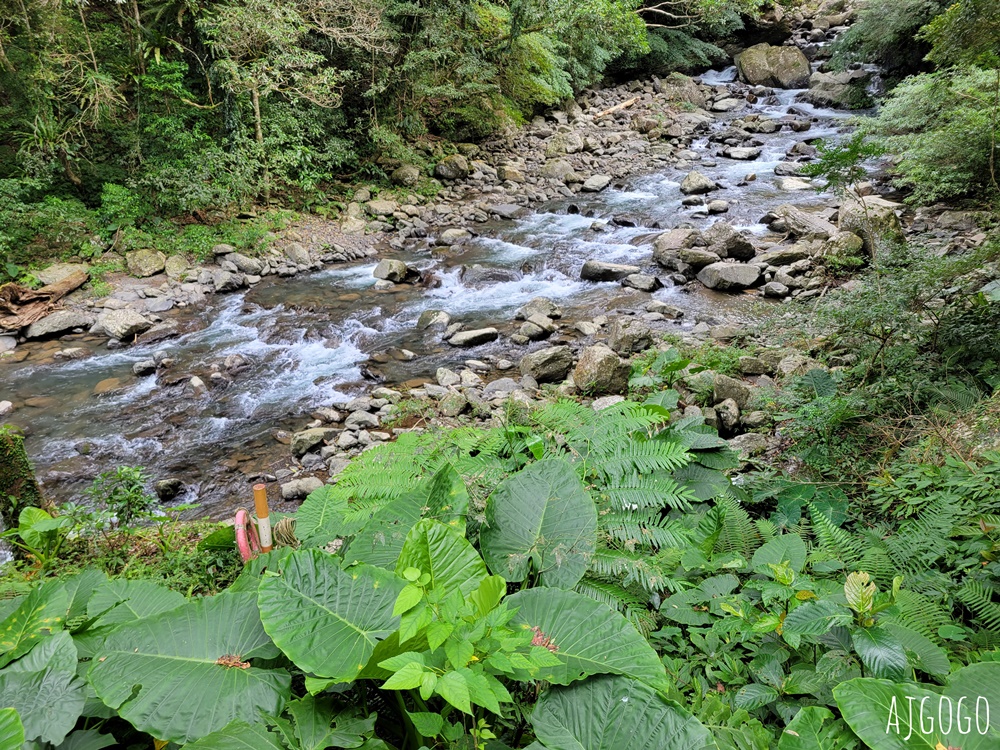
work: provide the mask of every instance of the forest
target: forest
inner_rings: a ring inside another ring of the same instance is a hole
[[[973,0],[0,0],[0,750],[98,750],[106,747],[209,750],[1000,750],[1000,3]]]

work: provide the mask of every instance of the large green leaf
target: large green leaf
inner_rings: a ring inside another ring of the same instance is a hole
[[[943,649],[921,633],[893,622],[886,622],[883,626],[903,647],[908,659],[914,667],[928,674],[940,677],[947,676],[952,669],[947,654]]]
[[[696,718],[643,683],[620,676],[603,676],[567,687],[556,687],[543,694],[531,715],[531,722],[538,740],[549,750],[687,750],[703,750],[716,747],[709,732]]]
[[[88,615],[88,604],[94,593],[109,582],[107,575],[103,572],[94,568],[88,568],[75,575],[59,579],[61,587],[66,593],[68,600],[68,610],[66,614],[67,623],[75,620],[80,626]]]
[[[995,750],[1000,747],[1000,698],[1000,662],[984,662],[967,666],[950,675],[948,686],[944,692],[954,708],[957,716],[957,706],[961,700],[967,714],[972,716],[972,730],[964,736],[957,725],[947,734],[948,740],[945,745],[960,747],[964,750]],[[946,719],[948,710],[945,705],[942,710]],[[987,705],[989,718],[987,722]]]
[[[902,645],[890,632],[880,626],[868,628],[856,628],[852,634],[852,643],[862,662],[874,677],[898,680],[904,679],[908,668],[908,661]]]
[[[94,592],[87,604],[87,616],[95,619],[92,627],[120,624],[130,622],[174,609],[184,604],[186,600],[182,594],[148,580],[118,580],[109,581]]]
[[[196,741],[189,743],[184,746],[186,750],[284,750],[284,746],[281,742],[278,735],[269,731],[264,727],[258,724],[252,725],[240,720],[235,720],[224,727]]]
[[[597,674],[618,674],[638,679],[656,688],[664,688],[666,684],[665,670],[658,656],[646,640],[627,619],[604,604],[576,592],[541,587],[523,590],[507,598],[508,606],[519,609],[512,623],[525,628],[536,628],[556,646],[555,656],[561,660],[561,665],[542,669],[537,678],[556,684],[564,685]]]
[[[0,706],[15,708],[23,724],[26,741],[38,739],[58,745],[73,728],[83,709],[85,701],[85,683],[72,672],[50,669],[40,672],[24,672],[6,669],[0,672]]]
[[[288,705],[288,712],[295,721],[294,729],[296,738],[301,750],[323,750],[330,747],[341,748],[352,748],[361,747],[364,743],[364,735],[369,734],[373,731],[376,718],[374,713],[365,718],[360,718],[354,709],[335,711],[332,696],[307,696]]]
[[[451,465],[445,465],[433,476],[413,490],[392,501],[378,510],[351,542],[345,554],[345,560],[361,562],[392,570],[395,566],[405,540],[411,528],[422,518],[434,518],[463,533],[465,529],[465,518],[468,508],[468,494],[463,480]]]
[[[218,596],[192,601],[172,610],[119,626],[104,641],[99,658],[95,659],[88,676],[100,699],[139,729],[161,739],[187,743],[218,730],[236,718],[255,723],[261,714],[278,715],[289,693],[290,678],[287,672],[239,665],[252,658],[272,659],[280,654],[261,625],[255,594],[227,592]]]
[[[531,569],[539,574],[539,582],[546,586],[570,589],[578,583],[585,573],[596,548],[597,519],[595,505],[580,481],[573,466],[563,459],[553,459],[531,464],[499,485],[489,498],[487,506],[487,523],[480,532],[481,550],[491,570],[511,582],[523,582]]]
[[[35,647],[25,655],[8,666],[3,672],[40,672],[50,669],[57,671],[73,673],[77,671],[78,663],[77,649],[71,636],[68,631],[60,631],[51,636],[44,637],[36,643]]]
[[[19,605],[0,625],[0,666],[5,665],[29,651],[41,636],[46,635],[61,629],[69,606],[69,599],[66,592],[57,581],[50,581],[35,588],[23,599]]]
[[[844,719],[861,740],[873,750],[935,750],[938,741],[934,736],[921,734],[919,723],[919,713],[910,711],[911,701],[918,706],[924,697],[936,707],[939,696],[914,684],[897,684],[885,680],[870,678],[857,678],[840,684],[833,689],[833,693]]]
[[[751,565],[754,570],[760,572],[769,572],[769,565],[780,565],[787,562],[794,572],[801,572],[805,564],[807,553],[806,545],[799,535],[790,533],[780,535],[769,541],[756,550],[751,561]]]
[[[344,571],[338,565],[339,559],[315,549],[297,551],[280,564],[280,573],[265,577],[261,582],[258,597],[259,607],[265,629],[280,649],[300,668],[317,676],[343,681],[354,680],[372,654],[377,642],[385,638],[397,628],[399,619],[391,614],[399,587],[359,565]]]
[[[820,600],[803,603],[790,612],[785,618],[782,632],[787,635],[805,635],[818,636],[825,633],[835,626],[849,624],[852,618],[851,613],[844,607],[829,600]]]
[[[113,735],[99,733],[97,729],[88,729],[86,730],[77,730],[68,735],[64,742],[59,746],[59,750],[102,750],[105,748],[118,745]]]
[[[21,750],[23,744],[25,740],[24,728],[18,715],[17,711],[13,708],[4,708],[0,710],[0,750]]]
[[[857,746],[857,740],[840,720],[834,719],[834,715],[829,709],[819,706],[807,706],[800,709],[783,731],[778,741],[778,750],[848,750]]]
[[[401,575],[406,568],[413,567],[432,576],[428,586],[447,594],[454,590],[459,590],[465,596],[476,590],[489,573],[481,557],[460,531],[432,519],[423,519],[412,528],[407,537],[396,565],[396,574]]]

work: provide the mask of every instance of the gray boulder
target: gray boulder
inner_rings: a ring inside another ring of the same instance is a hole
[[[641,269],[635,266],[591,260],[587,260],[584,264],[581,270],[581,279],[593,281],[619,281],[627,276],[638,273]]]
[[[371,274],[377,279],[386,280],[395,283],[403,283],[411,271],[404,261],[393,259],[383,259],[377,265]]]
[[[603,344],[583,348],[578,362],[573,372],[573,379],[576,386],[582,393],[591,395],[614,394],[621,393],[627,388],[630,366],[611,349]]]
[[[526,355],[521,360],[519,366],[522,374],[532,377],[539,383],[559,382],[565,378],[573,366],[573,353],[569,346],[557,346],[544,348]]]
[[[58,310],[31,324],[25,334],[28,339],[42,338],[78,328],[89,328],[94,322],[94,317],[88,313],[75,310]]]
[[[719,189],[715,182],[703,174],[697,171],[692,171],[682,180],[680,188],[681,192],[686,195],[694,195],[707,193]]]
[[[233,263],[241,273],[255,275],[260,275],[264,269],[264,263],[258,259],[247,256],[240,253],[231,253],[224,258]]]
[[[585,192],[599,192],[607,188],[613,178],[607,175],[595,175],[585,180],[580,189]]]
[[[308,266],[311,262],[311,258],[308,250],[305,246],[298,242],[291,242],[285,247],[284,252],[289,261],[298,266]]]
[[[726,262],[718,262],[705,267],[697,275],[698,280],[706,287],[720,291],[737,291],[754,286],[760,278],[760,272],[757,266]]]
[[[442,159],[435,167],[435,176],[441,179],[452,180],[465,179],[470,173],[470,167],[467,158],[460,154],[453,154]]]
[[[414,187],[419,181],[422,173],[418,167],[411,165],[403,165],[394,170],[390,175],[390,179],[394,184],[406,187]]]
[[[212,273],[212,280],[215,291],[219,293],[235,291],[243,287],[246,282],[244,275],[239,273],[235,273],[225,270],[217,270]]]
[[[499,331],[495,328],[490,327],[486,328],[458,332],[448,339],[448,343],[453,346],[460,347],[470,347],[479,345],[496,340],[499,336]]]
[[[791,233],[797,236],[805,238],[814,238],[826,240],[838,232],[838,228],[818,215],[806,211],[790,204],[782,204],[774,212],[781,217]]]
[[[151,249],[141,249],[130,252],[126,254],[126,265],[130,274],[137,277],[143,278],[151,276],[164,271],[166,262],[166,255],[159,251]]]
[[[319,427],[296,432],[292,436],[290,445],[292,453],[296,457],[300,457],[325,441],[333,439],[337,434],[338,430],[329,428]]]
[[[628,354],[642,351],[650,347],[653,341],[651,329],[644,323],[634,318],[619,317],[612,322],[608,334],[608,345],[616,352],[623,354]]]
[[[839,229],[862,237],[864,250],[870,255],[874,255],[877,250],[885,245],[900,243],[904,238],[902,227],[896,213],[897,204],[883,199],[877,196],[866,196],[857,200],[853,200],[841,206],[839,214]]]
[[[125,342],[146,331],[152,327],[152,323],[133,310],[124,309],[105,311],[98,316],[97,323],[110,337]]]
[[[280,488],[282,499],[287,500],[292,500],[304,498],[316,490],[320,489],[324,486],[322,481],[315,477],[307,477],[305,478],[297,479],[281,484]]]
[[[792,46],[776,47],[763,43],[750,47],[736,57],[736,64],[740,79],[748,84],[787,89],[805,88],[808,84],[812,71],[809,61],[799,48]]]
[[[719,403],[729,399],[733,400],[740,409],[745,408],[752,395],[752,389],[746,382],[724,375],[718,373],[715,377],[713,385],[713,399],[715,403]]]
[[[440,310],[426,310],[418,317],[417,326],[417,330],[431,330],[442,331],[446,330],[451,321],[451,317],[447,312]]]
[[[543,297],[538,297],[531,300],[520,307],[515,314],[515,319],[521,320],[525,320],[529,318],[533,315],[542,315],[551,319],[557,319],[562,317],[562,312],[558,305],[550,299]]]

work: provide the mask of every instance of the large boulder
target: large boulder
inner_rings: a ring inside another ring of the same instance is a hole
[[[499,331],[495,328],[490,327],[486,328],[458,332],[448,339],[448,343],[457,347],[470,347],[479,345],[496,340],[499,336]]]
[[[705,175],[697,171],[691,171],[682,181],[680,187],[681,192],[686,195],[694,195],[707,193],[718,189],[716,183]]]
[[[809,90],[803,97],[808,101],[819,106],[847,109],[856,108],[865,104],[866,97],[863,86],[871,75],[863,70],[852,70],[835,73],[824,73],[818,71],[812,74],[809,80]]]
[[[377,265],[372,273],[375,279],[386,280],[395,283],[401,283],[405,281],[410,273],[410,270],[406,263],[397,259],[383,259]]]
[[[515,318],[519,320],[525,320],[534,315],[542,315],[551,319],[557,319],[562,317],[562,311],[556,303],[550,299],[543,297],[535,297],[520,307],[515,314]]]
[[[573,353],[569,346],[555,346],[544,348],[526,355],[520,361],[520,370],[523,375],[527,375],[535,379],[538,383],[555,382],[563,381],[573,366]]]
[[[583,349],[573,374],[574,383],[581,392],[590,395],[616,394],[622,392],[627,388],[630,369],[629,364],[621,359],[613,350],[601,343]]]
[[[124,341],[131,339],[151,328],[153,324],[136,311],[128,309],[121,310],[109,310],[102,313],[98,316],[97,323],[110,337]]]
[[[704,240],[709,243],[708,250],[716,254],[721,258],[727,258],[742,261],[751,260],[756,254],[756,249],[747,237],[725,222],[718,222],[703,233]]]
[[[636,266],[604,262],[600,261],[588,260],[584,264],[581,270],[581,279],[593,281],[619,281],[630,275],[638,273],[641,269]]]
[[[30,324],[25,334],[28,339],[42,338],[79,328],[89,328],[94,323],[94,317],[88,313],[75,310],[58,310]]]
[[[419,168],[413,165],[403,165],[394,170],[390,175],[390,179],[394,184],[406,187],[415,187],[419,181],[421,176],[421,172]]]
[[[749,402],[752,395],[752,389],[746,382],[721,374],[716,374],[713,385],[713,402],[718,403],[732,399],[740,409],[745,408]]]
[[[240,253],[232,253],[225,256],[226,260],[233,263],[241,273],[255,275],[261,275],[264,269],[264,264],[261,260],[244,255]]]
[[[330,428],[318,427],[297,432],[292,435],[290,447],[294,456],[300,457],[314,448],[322,444],[324,441],[333,439],[337,435],[338,430]]]
[[[760,279],[760,269],[755,265],[747,265],[739,263],[719,262],[705,267],[697,275],[698,280],[705,286],[713,290],[732,292],[739,291],[754,286]]]
[[[470,167],[467,158],[460,154],[453,154],[442,159],[435,167],[435,176],[442,179],[451,180],[465,179],[470,173]]]
[[[555,179],[564,182],[579,182],[581,178],[576,173],[571,163],[564,159],[551,159],[544,164],[539,173],[541,177],[549,179]]]
[[[821,217],[790,204],[781,204],[774,213],[782,219],[789,232],[800,237],[826,240],[838,232],[838,228]]]
[[[740,79],[748,84],[787,89],[807,88],[812,71],[809,61],[799,48],[792,46],[775,47],[765,43],[761,43],[750,47],[736,57],[737,68]]]
[[[839,226],[842,231],[850,232],[861,237],[865,251],[870,255],[874,255],[877,250],[884,245],[901,243],[904,238],[902,227],[895,210],[899,205],[876,196],[867,196],[851,201],[840,207]]]
[[[166,255],[159,251],[151,249],[141,249],[130,252],[126,254],[126,265],[129,272],[134,276],[142,278],[151,276],[164,271],[166,263]]]
[[[423,311],[417,320],[417,330],[426,330],[443,331],[447,329],[451,322],[451,317],[446,311],[431,309]]]
[[[658,264],[671,270],[676,270],[676,262],[680,250],[704,244],[701,233],[697,230],[685,228],[677,228],[658,235],[654,241],[653,260]]]
[[[628,354],[642,351],[650,347],[653,342],[651,329],[644,323],[634,318],[619,317],[614,320],[610,327],[608,334],[608,345],[615,351],[621,354]]]
[[[721,261],[721,257],[716,253],[704,248],[696,247],[682,249],[678,252],[677,256],[679,260],[688,266],[696,273],[706,266]]]
[[[80,271],[89,272],[90,265],[83,263],[55,263],[42,270],[35,271],[34,274],[42,285],[48,285],[55,284]]]
[[[840,258],[860,256],[864,246],[864,242],[861,237],[851,232],[841,231],[836,234],[823,244],[820,254],[826,257],[835,257]]]

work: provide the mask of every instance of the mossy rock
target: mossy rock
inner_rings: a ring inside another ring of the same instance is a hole
[[[18,517],[22,509],[27,506],[42,507],[42,496],[32,468],[24,448],[24,438],[12,427],[5,425],[0,428],[0,518],[7,529],[15,528],[18,524]]]

